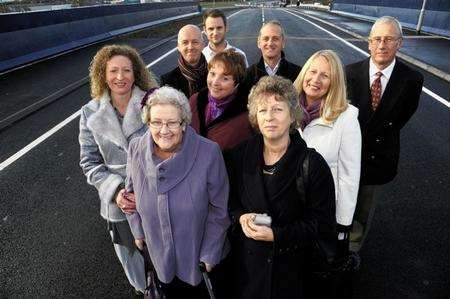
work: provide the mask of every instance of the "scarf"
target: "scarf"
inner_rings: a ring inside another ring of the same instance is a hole
[[[188,64],[181,55],[179,55],[178,64],[180,70],[183,76],[188,80],[189,88],[189,96],[193,95],[194,93],[198,92],[201,86],[199,82],[204,79],[207,73],[207,61],[202,53],[197,66],[194,67]]]
[[[301,120],[300,125],[302,130],[312,121],[320,116],[320,111],[322,100],[317,100],[313,102],[310,106],[308,106],[306,98],[306,96],[303,91],[300,95],[299,103],[303,113],[303,116]]]
[[[233,92],[229,95],[221,99],[214,98],[208,90],[208,105],[206,106],[205,117],[205,124],[208,125],[213,121],[219,117],[226,109],[229,105],[234,99],[236,95],[237,91],[236,87]]]

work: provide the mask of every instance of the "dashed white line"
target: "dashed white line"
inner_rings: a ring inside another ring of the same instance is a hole
[[[282,10],[309,23],[323,31],[334,37],[342,42],[348,46],[352,48],[366,57],[367,57],[371,56],[366,52],[342,38],[329,31],[324,28],[305,18],[291,12],[284,9]],[[450,102],[432,91],[424,86],[423,85],[422,90],[424,92],[436,100],[444,105],[448,108],[450,108]]]
[[[261,8],[262,14],[262,24],[265,24],[265,20],[264,7]]]

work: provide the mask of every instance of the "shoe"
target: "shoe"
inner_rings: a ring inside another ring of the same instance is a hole
[[[357,221],[356,220],[353,222],[353,226],[349,237],[349,250],[357,253],[361,249],[363,237],[364,235],[364,226]]]
[[[351,230],[349,238],[350,242],[361,242],[363,235],[364,228],[359,222],[355,220],[353,224],[352,230]]]
[[[144,298],[144,293],[134,288],[132,288],[132,294],[133,296],[131,297],[136,298]]]
[[[359,252],[351,251],[350,250],[349,258],[351,261],[351,270],[354,272],[358,271],[360,268],[361,262],[361,258],[358,253]]]

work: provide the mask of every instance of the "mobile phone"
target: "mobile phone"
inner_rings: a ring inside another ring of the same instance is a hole
[[[262,226],[271,227],[271,223],[272,221],[271,217],[266,214],[256,214],[255,218],[253,219],[253,223],[256,225]]]

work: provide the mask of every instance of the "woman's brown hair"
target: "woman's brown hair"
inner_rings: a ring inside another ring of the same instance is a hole
[[[158,87],[158,84],[153,74],[147,69],[145,64],[137,51],[132,47],[124,45],[107,45],[100,49],[96,54],[90,64],[89,72],[91,91],[91,95],[93,99],[99,99],[108,88],[106,81],[106,66],[108,61],[115,56],[126,56],[132,63],[133,71],[135,80],[134,84],[144,91],[146,91],[151,88]]]

